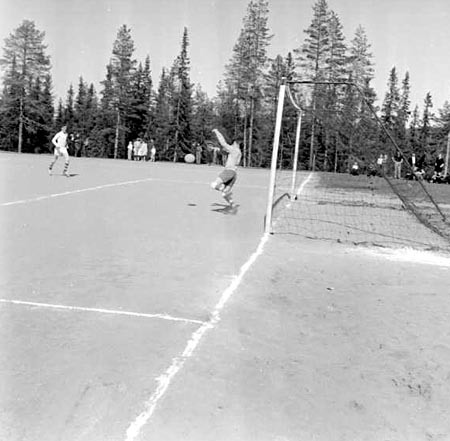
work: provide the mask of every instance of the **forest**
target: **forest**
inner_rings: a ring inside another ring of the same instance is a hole
[[[142,60],[136,59],[132,30],[125,24],[118,29],[109,60],[105,60],[105,75],[97,89],[80,75],[78,83],[68,85],[66,97],[57,98],[53,94],[51,60],[46,52],[45,31],[37,29],[33,21],[25,20],[16,27],[5,40],[0,65],[3,73],[0,100],[0,150],[29,153],[47,153],[51,151],[50,138],[65,124],[81,145],[77,152],[81,156],[123,159],[127,158],[126,145],[137,138],[155,140],[158,161],[182,161],[186,153],[193,153],[196,144],[205,145],[211,138],[211,129],[218,126],[229,140],[239,139],[243,152],[242,165],[246,167],[268,167],[270,163],[279,87],[283,81],[306,80],[317,82],[352,82],[361,92],[358,96],[342,89],[337,93],[336,88],[309,88],[307,100],[304,88],[292,85],[294,95],[307,111],[301,141],[299,168],[348,173],[351,162],[358,161],[363,168],[374,162],[381,152],[393,153],[388,139],[363,103],[369,103],[406,157],[424,155],[430,165],[439,151],[444,152],[450,130],[450,105],[447,100],[442,109],[434,109],[431,91],[423,99],[423,105],[412,108],[410,98],[411,83],[409,72],[400,73],[394,65],[387,80],[384,96],[378,97],[371,84],[374,78],[374,65],[370,42],[363,26],[358,27],[351,39],[346,39],[340,18],[329,6],[326,0],[318,0],[312,5],[311,20],[299,47],[287,48],[285,53],[269,59],[268,52],[273,36],[268,26],[270,10],[268,0],[250,0],[237,38],[214,97],[209,97],[202,89],[201,84],[192,84],[190,77],[191,63],[189,55],[190,41],[188,28],[180,29],[180,50],[170,66],[164,67],[155,83],[151,67],[151,53]],[[281,147],[289,160],[295,135],[296,111],[286,103],[281,136]]]

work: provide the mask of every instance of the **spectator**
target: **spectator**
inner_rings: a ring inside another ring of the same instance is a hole
[[[415,175],[418,180],[420,180],[424,179],[425,175],[426,163],[426,157],[425,153],[417,160],[416,167]]]
[[[396,152],[393,157],[392,159],[394,163],[394,179],[401,179],[401,171],[403,159],[401,154],[398,152]]]
[[[132,160],[133,158],[133,144],[131,140],[130,140],[127,147],[127,158],[128,160]]]
[[[443,158],[442,153],[439,153],[438,156],[435,161],[434,166],[434,171],[433,175],[431,179],[431,182],[441,183],[443,182],[445,177],[444,174],[445,162]]]
[[[194,144],[195,149],[196,159],[196,163],[199,164],[201,163],[202,149],[201,145],[197,143]]]
[[[355,176],[359,175],[359,166],[357,162],[355,161],[351,167],[350,174]]]
[[[381,175],[381,177],[384,173],[384,166],[383,168],[384,160],[384,155],[382,154],[380,154],[377,160],[377,166],[379,175]]]
[[[136,162],[139,158],[139,149],[141,144],[141,140],[142,139],[138,138],[134,141],[133,146],[133,158]]]
[[[156,148],[153,139],[150,139],[150,160],[151,162],[155,162],[156,160]]]
[[[81,156],[81,147],[82,149],[81,142],[81,138],[79,133],[77,133],[75,134],[74,145],[74,156],[76,157]]]
[[[140,160],[146,161],[148,152],[148,144],[144,141],[146,140],[142,140],[140,145],[138,155]]]

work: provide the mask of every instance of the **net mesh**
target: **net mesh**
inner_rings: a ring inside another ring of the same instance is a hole
[[[272,216],[272,232],[298,234],[313,238],[392,247],[397,246],[450,251],[450,186],[429,183],[422,180],[419,171],[410,161],[411,153],[392,136],[391,132],[377,115],[364,91],[352,84],[308,83],[296,83],[287,87],[279,144]],[[298,148],[298,171],[295,171],[295,138],[299,114],[301,114],[301,127]]]

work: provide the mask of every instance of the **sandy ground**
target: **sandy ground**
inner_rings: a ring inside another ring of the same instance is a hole
[[[14,441],[125,441],[127,430],[145,408],[162,377],[184,351],[195,332],[210,321],[212,310],[260,243],[267,177],[264,171],[250,170],[241,173],[236,195],[241,205],[236,215],[223,215],[207,183],[218,173],[216,168],[161,164],[154,167],[117,161],[77,160],[70,166],[75,178],[46,177],[46,156],[8,156],[0,158],[4,184],[0,196],[1,223],[0,290],[0,440]],[[450,441],[450,265],[448,256],[354,246],[274,234],[220,311],[221,320],[211,326],[160,396],[153,412],[132,441]],[[166,314],[177,320],[165,320],[150,314]],[[87,309],[58,309],[50,305],[69,306]],[[121,315],[121,311],[142,313],[138,316]],[[139,183],[108,186],[136,179]],[[49,305],[16,304],[15,300]],[[99,307],[115,313],[100,313]]]
[[[149,426],[145,430],[141,440],[299,441],[313,440],[322,441],[421,441],[450,439],[450,338],[450,304],[449,300],[450,259],[444,256],[437,266],[410,260],[394,263],[377,251],[334,244],[273,237],[229,304],[218,327],[201,346],[197,355],[178,378]]]

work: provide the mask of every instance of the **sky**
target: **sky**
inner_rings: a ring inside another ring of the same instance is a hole
[[[131,30],[131,35],[135,44],[135,59],[144,62],[146,55],[150,56],[153,81],[157,87],[163,66],[169,68],[180,51],[183,29],[187,26],[190,43],[191,81],[199,85],[211,97],[215,96],[217,83],[221,80],[242,26],[249,0],[0,0],[0,48],[3,52],[4,40],[26,19],[34,21],[38,30],[45,32],[46,52],[51,58],[55,97],[65,99],[70,83],[77,89],[80,76],[99,91],[119,28],[125,23]],[[412,108],[417,104],[422,111],[425,94],[431,92],[436,113],[450,97],[450,0],[328,0],[329,9],[334,11],[340,19],[347,42],[353,39],[356,28],[361,24],[365,30],[371,47],[376,76],[372,84],[377,93],[380,105],[386,91],[388,78],[392,67],[396,67],[400,83],[408,70],[410,76]],[[273,36],[268,52],[268,56],[285,55],[303,44],[306,30],[311,23],[314,0],[269,0],[269,28]]]

